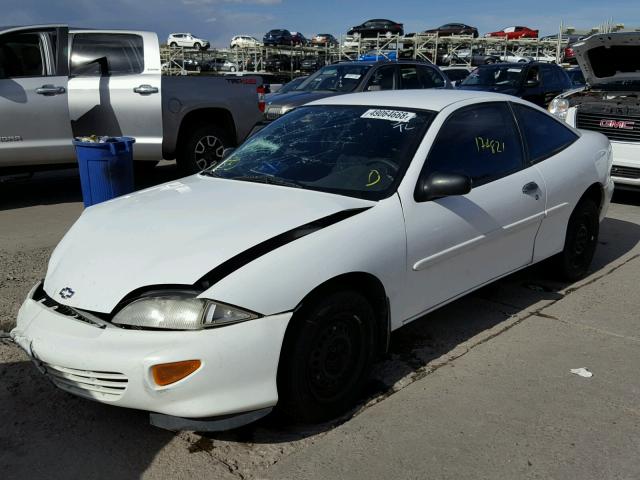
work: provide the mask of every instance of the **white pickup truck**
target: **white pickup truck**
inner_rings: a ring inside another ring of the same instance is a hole
[[[72,29],[64,25],[42,25],[20,27],[0,27],[0,174],[51,168],[76,162],[71,138],[90,134],[117,136],[124,135],[135,137],[134,159],[140,165],[154,166],[160,159],[176,159],[180,168],[186,173],[198,171],[220,160],[224,149],[239,144],[261,118],[261,79],[253,77],[162,77],[158,38],[154,32]]]
[[[566,92],[555,98],[549,106],[549,110],[572,126],[585,130],[600,132],[609,138],[613,152],[613,163],[610,175],[619,189],[640,191],[640,32],[617,32],[615,33],[593,35],[573,45],[576,57],[586,81],[586,86]]]

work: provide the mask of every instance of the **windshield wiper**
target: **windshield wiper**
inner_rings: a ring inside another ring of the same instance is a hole
[[[292,181],[288,181],[283,179],[266,175],[243,175],[245,176],[229,177],[231,179],[250,182],[261,183],[292,187],[297,188],[303,188],[302,185]]]

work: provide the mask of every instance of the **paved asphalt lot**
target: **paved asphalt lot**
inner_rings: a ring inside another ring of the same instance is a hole
[[[353,412],[336,422],[315,427],[294,426],[273,418],[224,434],[171,433],[149,426],[146,413],[110,407],[71,396],[50,386],[15,345],[0,339],[0,478],[292,478],[367,478],[477,478],[640,479],[640,294],[640,194],[616,194],[603,228],[591,276],[573,285],[557,283],[545,268],[535,266],[480,290],[393,333],[390,354],[377,365],[367,396]],[[44,275],[49,253],[82,210],[77,172],[61,171],[0,183],[0,330],[10,330],[19,305],[31,285]],[[176,178],[174,165],[161,165],[146,184]],[[587,367],[594,375],[587,379],[570,373],[571,368]]]

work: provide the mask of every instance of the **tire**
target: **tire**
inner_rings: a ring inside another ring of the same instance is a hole
[[[230,66],[230,72],[236,72],[236,67],[232,66],[231,68]]]
[[[599,230],[599,208],[592,199],[582,199],[571,214],[568,224],[563,251],[554,257],[555,266],[562,279],[573,282],[582,278],[587,274],[594,255],[598,240]]]
[[[177,46],[178,46],[176,42],[171,42],[169,46],[171,48],[177,48]]]
[[[199,42],[195,42],[193,45],[193,48],[199,50],[203,49],[202,48],[201,44]]]
[[[182,173],[186,175],[196,173],[201,171],[208,167],[217,165],[221,160],[224,149],[232,146],[229,134],[224,130],[214,124],[206,124],[195,128],[188,133],[179,147],[179,152],[177,160],[178,166]]]
[[[495,64],[496,62],[497,61],[493,58],[489,58],[485,60],[485,64]]]
[[[374,310],[364,296],[354,291],[345,291],[331,294],[321,299],[308,308],[303,309],[295,315],[283,346],[278,374],[278,385],[279,397],[278,410],[287,417],[300,423],[317,423],[337,417],[353,406],[359,397],[369,376],[375,350],[375,317]]]

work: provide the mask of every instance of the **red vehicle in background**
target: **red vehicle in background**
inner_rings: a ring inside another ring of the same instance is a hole
[[[527,27],[521,26],[511,26],[513,27],[508,27],[496,32],[492,32],[485,34],[485,37],[505,37],[508,39],[533,38],[538,38],[538,30],[533,30]]]

